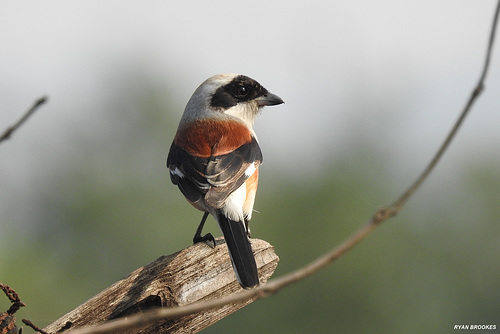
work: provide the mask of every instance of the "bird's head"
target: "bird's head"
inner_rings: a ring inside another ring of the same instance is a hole
[[[228,115],[238,118],[245,122],[250,128],[253,123],[255,117],[263,107],[277,105],[285,103],[280,97],[271,93],[256,81],[246,76],[237,74],[219,74],[209,78],[201,84],[193,94],[186,107],[184,117],[186,121],[208,116],[213,117]]]

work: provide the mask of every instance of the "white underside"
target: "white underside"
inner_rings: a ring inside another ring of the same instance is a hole
[[[222,209],[223,214],[230,219],[236,221],[244,221],[243,205],[245,201],[246,197],[246,185],[244,182],[240,187],[231,194],[226,200],[225,205]]]

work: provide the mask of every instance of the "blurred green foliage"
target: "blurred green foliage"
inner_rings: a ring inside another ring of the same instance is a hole
[[[389,333],[451,333],[454,323],[500,324],[500,205],[500,164],[496,161],[484,161],[461,167],[454,184],[441,184],[439,170],[408,204],[399,216],[383,224],[365,240],[327,268],[310,278],[283,290],[271,297],[254,303],[205,330],[205,333]],[[80,154],[69,157],[39,188],[33,189],[32,209],[37,217],[30,230],[9,230],[10,235],[0,247],[0,281],[15,288],[28,306],[19,312],[18,318],[28,318],[41,326],[50,323],[130,272],[164,254],[170,254],[189,245],[201,214],[192,208],[169,181],[165,160],[182,108],[182,102],[163,95],[168,89],[150,84],[115,106],[110,100],[110,108],[104,116],[107,125],[100,135],[90,138],[77,138],[74,150]],[[342,156],[335,156],[316,177],[305,182],[293,179],[263,165],[252,227],[253,236],[273,243],[281,259],[275,277],[297,268],[330,249],[356,230],[381,206],[390,203],[412,180],[404,184],[394,184],[394,178],[387,172],[390,161],[366,140],[363,146],[351,146]],[[214,221],[210,220],[207,229],[220,236]],[[0,296],[0,310],[9,308],[7,300]]]

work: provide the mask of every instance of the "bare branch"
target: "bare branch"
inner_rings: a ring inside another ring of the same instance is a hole
[[[482,71],[478,82],[464,108],[452,128],[434,156],[422,173],[412,185],[390,206],[385,209],[386,214],[395,215],[401,210],[403,206],[409,199],[420,187],[440,160],[452,141],[472,107],[472,106],[484,89],[484,83],[489,67],[496,31],[500,7],[500,1],[499,1],[496,8],[490,32],[486,55]]]
[[[9,286],[4,284],[0,283],[0,290],[2,290],[10,301],[12,302],[12,305],[7,312],[8,314],[12,315],[16,313],[20,308],[26,306],[21,300],[19,296],[16,291]]]
[[[47,333],[58,333],[70,329],[75,330],[84,326],[103,323],[112,319],[119,319],[160,307],[178,307],[200,301],[218,300],[242,290],[234,275],[226,245],[222,238],[217,238],[215,249],[203,243],[197,243],[177,252],[160,258],[144,266],[139,268],[66,314],[44,328]],[[150,323],[137,330],[141,333],[155,333],[164,332],[173,333],[196,332],[205,328],[254,301],[256,297],[237,303],[231,303],[218,308],[183,317]],[[274,251],[274,247],[263,240],[251,239],[252,249],[256,260],[260,281],[264,284],[274,272],[280,260]]]
[[[31,328],[35,331],[40,333],[41,334],[49,334],[43,330],[36,325],[31,321],[27,319],[22,319],[22,322],[26,325]]]
[[[301,280],[317,272],[341,256],[366,237],[381,223],[396,215],[425,181],[440,160],[461,126],[474,103],[484,88],[484,83],[489,67],[500,8],[500,0],[499,0],[495,12],[490,34],[484,66],[479,80],[464,108],[437,152],[422,173],[406,191],[390,205],[377,211],[371,219],[355,233],[338,246],[309,264],[291,273],[276,279],[271,280],[265,285],[220,299],[196,303],[180,307],[156,309],[124,319],[118,319],[97,326],[83,328],[70,332],[74,334],[96,334],[116,332],[137,327],[144,324],[194,313],[218,307],[223,305],[242,301],[257,297],[258,298],[265,297],[278,291],[284,287]]]
[[[10,138],[13,133],[26,122],[27,119],[42,105],[47,102],[48,99],[47,96],[44,96],[35,101],[35,102],[31,108],[13,125],[5,130],[5,131],[0,137],[0,143]]]

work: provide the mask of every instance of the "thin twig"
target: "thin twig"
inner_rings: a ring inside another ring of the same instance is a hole
[[[12,315],[16,313],[20,308],[26,306],[21,300],[19,296],[16,291],[9,286],[4,284],[0,283],[0,290],[2,290],[10,301],[13,303],[7,312],[7,313]]]
[[[31,321],[27,319],[22,319],[22,322],[26,325],[33,329],[35,331],[40,333],[41,334],[48,334],[48,333],[44,331],[36,325]]]
[[[437,152],[417,180],[391,205],[377,211],[372,218],[355,233],[338,246],[309,264],[293,272],[279,278],[271,280],[266,284],[254,289],[231,295],[222,299],[196,303],[180,307],[166,308],[159,308],[144,313],[131,316],[125,319],[119,319],[107,322],[103,324],[72,330],[70,334],[99,334],[117,332],[138,327],[155,321],[178,317],[210,309],[256,297],[261,298],[277,292],[284,287],[312,275],[341,256],[362,240],[369,234],[381,223],[396,215],[424,182],[441,158],[453,139],[473,104],[484,88],[484,81],[488,71],[500,8],[500,0],[499,0],[496,9],[490,35],[484,67],[479,81],[461,114]]]
[[[478,82],[464,108],[452,128],[434,156],[422,173],[412,185],[390,206],[385,209],[387,215],[396,215],[401,210],[404,205],[423,183],[437,164],[449,146],[472,107],[472,106],[484,89],[484,82],[489,68],[492,51],[494,43],[500,7],[500,1],[499,1],[496,8],[490,33],[484,65]]]
[[[13,125],[5,130],[5,131],[0,137],[0,143],[10,138],[13,133],[20,127],[21,127],[28,118],[42,105],[47,102],[48,99],[47,96],[44,96],[35,101],[35,102],[31,108]]]

